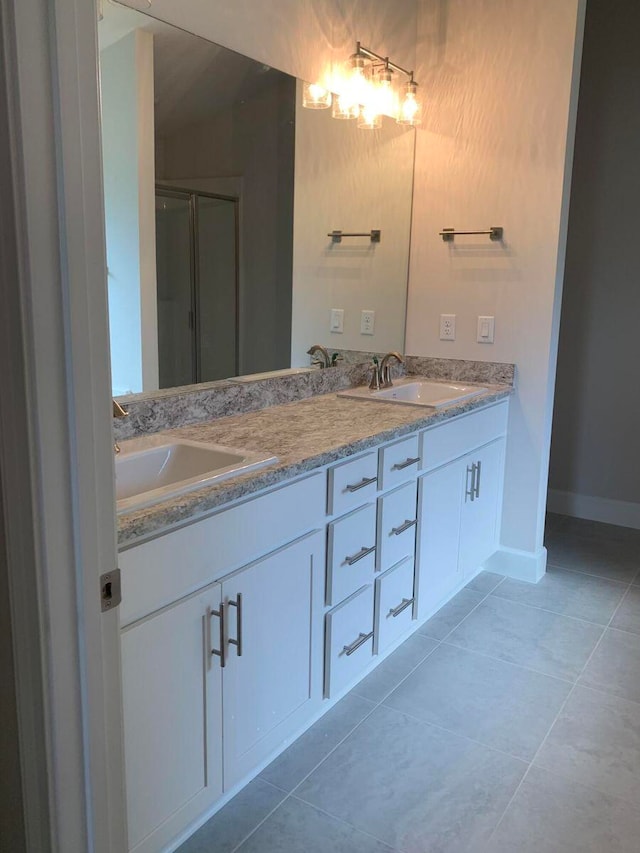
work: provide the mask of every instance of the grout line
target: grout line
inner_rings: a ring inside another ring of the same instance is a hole
[[[528,672],[554,679],[573,686],[577,682],[570,678],[547,672],[509,660],[458,644],[448,640],[444,640],[442,644],[450,647],[481,656],[490,660],[516,667]],[[604,626],[596,626],[602,631],[606,630]]]
[[[638,577],[639,570],[635,570],[636,572],[630,581],[624,581],[615,579],[608,576],[586,571],[580,569],[567,567],[548,560],[547,565],[553,568],[560,569],[571,572],[575,574],[585,575],[589,577],[605,580],[612,582],[621,584],[625,586],[633,584]]]
[[[597,622],[557,611],[548,608],[535,605],[498,595],[491,593],[492,597],[498,598],[499,600],[504,601],[530,609],[548,613],[552,615],[561,617],[585,624],[601,628],[606,628],[609,622]],[[629,590],[626,588],[620,594],[620,600],[614,610],[618,607],[619,603],[623,600]]]
[[[627,589],[614,611],[608,623],[604,628],[600,636],[580,672],[575,682],[564,701],[561,705],[558,712],[530,762],[520,782],[516,788],[505,809],[489,837],[487,844],[492,840],[503,821],[508,811],[529,774],[543,748],[547,742],[552,731],[561,716],[579,684],[579,680],[584,673],[600,645],[605,635],[607,630],[611,624],[633,582],[629,582]]]

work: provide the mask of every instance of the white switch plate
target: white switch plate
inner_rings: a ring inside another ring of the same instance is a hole
[[[477,323],[477,343],[494,343],[495,319],[493,316],[478,316]]]
[[[456,315],[450,314],[442,314],[440,317],[440,340],[455,340],[456,332]]]
[[[330,327],[330,332],[335,333],[343,333],[344,325],[344,309],[331,308]]]
[[[375,310],[365,309],[361,313],[361,322],[360,333],[363,335],[373,335],[375,330]]]

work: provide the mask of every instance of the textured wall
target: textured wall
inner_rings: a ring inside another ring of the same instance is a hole
[[[638,368],[640,361],[640,279],[637,256],[640,192],[640,112],[637,101],[640,90],[640,53],[637,46],[640,29],[640,4],[635,0],[588,0],[573,177],[554,416],[550,477],[550,488],[570,493],[635,503],[640,518],[640,466]]]
[[[567,145],[578,0],[422,0],[419,19],[418,68],[426,110],[424,126],[418,134],[414,210],[406,348],[408,353],[517,363],[518,393],[512,404],[503,526],[503,545],[528,552],[539,552],[542,536],[554,352],[554,300],[562,218],[563,183]],[[443,227],[484,228],[495,224],[505,227],[504,246],[471,236],[446,245],[437,234]],[[495,345],[476,344],[476,322],[478,314],[496,316]],[[452,343],[439,341],[439,314],[457,314],[457,339]]]

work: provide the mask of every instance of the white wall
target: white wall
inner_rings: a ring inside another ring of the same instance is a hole
[[[513,559],[509,571],[538,575],[545,565],[542,543],[557,322],[557,296],[562,273],[563,197],[571,105],[573,67],[579,0],[421,0],[418,45],[418,79],[422,82],[426,117],[418,136],[406,350],[411,354],[517,363],[518,393],[512,400],[506,474],[502,543]],[[437,234],[444,227],[483,229],[493,225],[504,226],[504,245],[471,236],[446,244]],[[496,319],[495,344],[476,344],[477,315],[493,315]],[[452,343],[439,341],[439,314],[457,314],[457,339]]]
[[[360,131],[355,122],[334,120],[329,110],[310,110],[299,108],[296,115],[295,189],[293,267],[292,366],[309,364],[308,348],[314,343],[326,344],[329,348],[372,351],[404,350],[404,337],[411,216],[415,131],[398,126],[392,119],[384,119],[382,130]],[[381,243],[373,243],[365,238],[346,238],[340,243],[333,243],[326,233],[335,229],[350,231],[381,230]],[[360,318],[362,308],[376,311],[374,335],[361,335]],[[330,308],[344,309],[344,333],[330,333]]]
[[[573,175],[551,453],[549,507],[559,511],[640,528],[640,395],[638,391],[640,292],[637,253],[640,182],[640,111],[636,102],[640,88],[640,53],[637,46],[640,29],[640,4],[635,0],[588,0]]]
[[[114,395],[158,389],[155,246],[155,193],[153,125],[153,38],[149,33],[135,31],[101,51],[102,132],[109,303],[112,385]]]

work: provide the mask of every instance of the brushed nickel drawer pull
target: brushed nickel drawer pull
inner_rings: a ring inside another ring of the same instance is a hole
[[[346,490],[352,493],[357,491],[373,483],[377,483],[377,476],[375,477],[367,478],[363,478],[362,481],[356,484],[346,486]]]
[[[465,494],[465,503],[468,497],[473,502],[475,498],[475,488],[476,468],[476,464],[474,463],[467,467],[466,479]],[[469,476],[471,473],[471,486],[469,489]]]
[[[397,463],[393,465],[391,470],[402,470],[420,462],[420,457],[414,457],[412,458],[408,458],[403,462]]]
[[[237,654],[238,657],[242,656],[243,647],[242,634],[242,594],[238,593],[235,600],[228,600],[228,606],[236,607],[237,617],[237,630],[236,639],[229,639],[228,644],[236,646]]]
[[[345,558],[345,562],[350,566],[358,562],[376,550],[376,545],[369,547],[363,546],[359,552],[352,556]]]
[[[403,598],[401,603],[397,607],[390,609],[389,614],[394,618],[396,617],[411,605],[413,604],[414,600],[413,597],[409,599]]]
[[[358,638],[352,644],[343,646],[343,651],[348,657],[352,654],[370,639],[374,636],[374,632],[372,631],[366,634],[360,633]]]
[[[224,620],[225,622],[225,606],[223,602],[221,602],[218,610],[211,609],[209,612],[209,620],[214,616],[219,617],[219,638],[220,650],[211,648],[211,656],[216,656],[220,657],[220,664],[221,668],[224,668],[226,664],[224,639],[225,633]]]
[[[391,533],[397,536],[409,529],[413,526],[417,525],[417,518],[412,520],[406,520],[403,524],[398,527],[392,528]]]
[[[475,497],[479,499],[480,493],[481,467],[481,459],[476,464],[476,470],[475,493]]]

